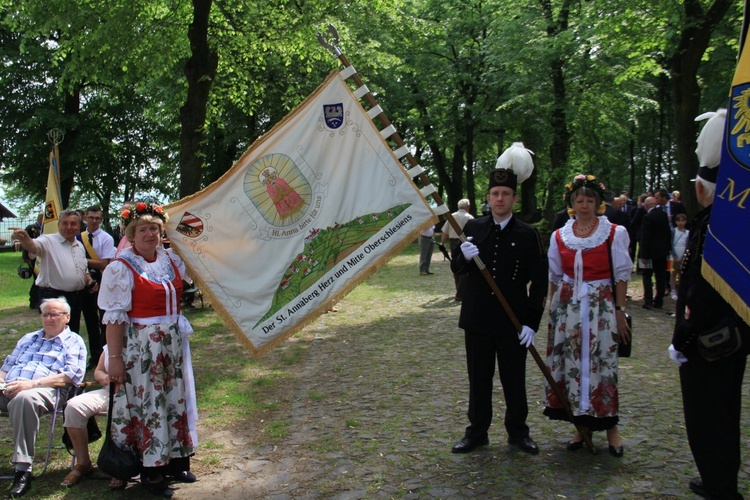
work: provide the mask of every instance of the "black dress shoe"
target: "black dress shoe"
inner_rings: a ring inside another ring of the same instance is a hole
[[[10,490],[9,494],[11,498],[15,498],[20,497],[28,493],[31,488],[32,476],[30,471],[15,471],[13,484]]]
[[[489,441],[487,437],[481,438],[472,438],[464,437],[455,444],[452,448],[452,453],[466,453],[470,452],[476,448],[482,446],[489,444]]]
[[[610,454],[611,455],[618,458],[622,457],[624,453],[624,449],[623,446],[617,446],[609,445],[608,449]]]
[[[182,471],[171,476],[175,481],[186,483],[192,483],[196,482],[197,478],[192,472],[188,470],[189,471]]]
[[[643,303],[642,308],[649,310],[653,309],[653,306],[650,304],[644,304]]]
[[[699,478],[694,478],[690,480],[689,485],[689,489],[696,494],[704,498],[708,498],[708,492],[704,489],[702,479],[698,477]]]
[[[521,438],[510,438],[507,442],[511,445],[519,446],[521,450],[527,453],[534,454],[538,454],[539,450],[537,445],[531,437],[527,437]]]

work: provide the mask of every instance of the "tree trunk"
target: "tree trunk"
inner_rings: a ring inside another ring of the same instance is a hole
[[[675,133],[677,160],[680,170],[680,187],[682,200],[691,216],[699,210],[694,186],[690,179],[695,177],[699,166],[695,151],[698,126],[694,120],[704,110],[700,110],[700,91],[697,75],[701,60],[707,48],[713,32],[732,4],[732,0],[715,0],[708,10],[704,12],[698,0],[685,0],[683,4],[685,12],[685,17],[679,43],[669,62],[669,67],[674,104]],[[732,82],[727,82],[728,89]]]
[[[210,47],[208,41],[208,24],[212,0],[193,0],[193,20],[188,31],[191,50],[191,55],[186,64],[184,70],[187,79],[188,89],[186,102],[180,109],[181,128],[180,141],[180,196],[184,197],[201,190],[202,170],[205,163],[205,122],[207,111],[207,105],[211,86],[216,75],[219,60],[217,52]]]

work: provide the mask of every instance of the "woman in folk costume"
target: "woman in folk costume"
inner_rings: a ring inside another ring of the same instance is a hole
[[[548,254],[552,298],[550,302],[547,357],[547,364],[559,388],[568,396],[575,424],[590,431],[606,430],[610,454],[619,458],[624,452],[618,429],[618,341],[630,342],[630,332],[625,315],[627,283],[630,279],[633,263],[628,253],[629,237],[625,228],[611,223],[602,215],[605,207],[602,198],[604,188],[593,175],[580,175],[566,185],[566,202],[574,218],[552,234]],[[570,420],[560,401],[546,383],[544,414],[552,419]],[[577,431],[567,447],[573,452],[583,446],[584,438]],[[613,296],[612,279],[608,246],[611,250],[612,267],[616,286],[616,304]]]
[[[142,485],[156,495],[170,497],[174,492],[166,484],[166,476],[171,475],[180,481],[191,482],[196,479],[189,471],[189,458],[197,447],[195,391],[188,341],[192,328],[179,309],[185,271],[184,263],[176,255],[161,246],[161,236],[167,215],[160,206],[138,202],[121,213],[126,235],[132,246],[123,250],[104,271],[98,305],[103,309],[109,355],[109,379],[116,384],[111,433],[113,441],[122,447],[137,450],[143,464]]]

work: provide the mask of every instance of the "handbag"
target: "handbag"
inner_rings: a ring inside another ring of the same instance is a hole
[[[631,331],[630,342],[626,343],[618,340],[618,357],[630,357],[632,349],[632,337],[633,333],[632,326],[632,318],[629,314],[625,313],[626,322]],[[614,275],[612,256],[611,251],[611,237],[608,237],[606,241],[612,285],[613,301],[616,305],[616,285]]]
[[[714,327],[698,334],[696,346],[699,353],[706,361],[712,362],[730,356],[739,350],[742,346],[742,342],[739,330],[734,319],[730,316],[721,321]]]
[[[33,275],[33,270],[32,265],[26,262],[22,262],[17,268],[17,272],[18,276],[22,279],[30,279]]]
[[[119,448],[111,439],[111,428],[114,398],[114,383],[110,383],[110,396],[108,418],[105,434],[105,439],[97,459],[97,465],[100,470],[113,477],[127,482],[132,477],[138,474],[141,469],[141,463],[140,459],[135,452]]]
[[[97,424],[96,420],[94,416],[93,416],[88,419],[87,426],[88,444],[96,441],[102,437],[102,434]],[[62,441],[66,448],[69,453],[73,456],[73,446],[66,428],[65,426],[62,437]]]

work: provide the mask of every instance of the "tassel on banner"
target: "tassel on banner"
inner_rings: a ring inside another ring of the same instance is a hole
[[[339,74],[345,79],[351,78],[356,86],[358,92],[366,86],[339,47],[339,34],[333,25],[329,24],[328,31],[331,37],[329,43],[320,32],[317,37],[320,44],[332,52],[345,67]],[[362,97],[367,103],[370,109],[367,113],[371,119],[377,118],[383,123],[384,127],[381,131],[382,139],[389,139],[396,144],[396,151],[400,151],[406,146],[396,129],[369,92],[361,91]],[[438,207],[445,206],[435,187],[419,165],[413,155],[409,152],[405,156],[411,168],[407,170],[413,180],[418,179],[422,185],[420,191],[425,198],[429,195]],[[511,321],[518,332],[522,331],[522,325],[479,256],[474,256],[474,261]],[[553,378],[548,367],[532,344],[527,348],[563,406],[569,419],[573,423],[573,415],[568,398],[564,395]],[[467,241],[463,231],[450,212],[446,210],[445,217],[447,221],[453,228],[461,241]],[[593,453],[597,453],[587,428],[574,424],[579,432],[584,438],[587,448]]]

